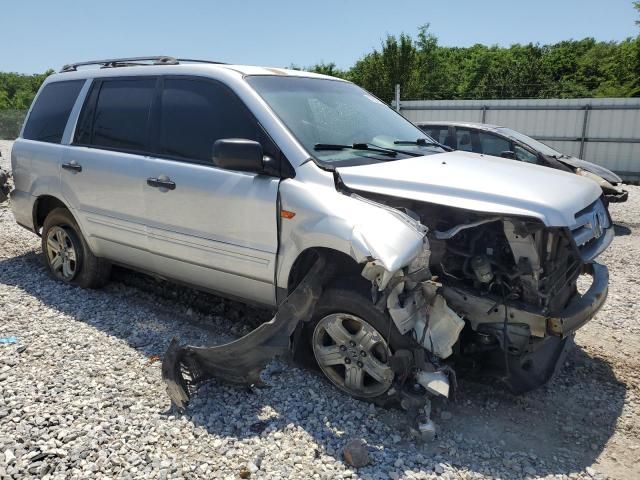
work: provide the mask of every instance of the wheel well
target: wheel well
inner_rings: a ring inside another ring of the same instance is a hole
[[[39,196],[34,205],[33,212],[34,231],[39,232],[48,214],[53,210],[57,208],[67,208],[67,206],[61,201],[55,197],[47,195]]]
[[[327,268],[331,268],[332,272],[326,280],[331,280],[339,276],[351,276],[360,274],[362,267],[350,256],[342,252],[328,248],[314,247],[303,251],[295,260],[289,274],[287,288],[289,293],[293,291],[304,277],[318,257],[323,256],[327,263]]]

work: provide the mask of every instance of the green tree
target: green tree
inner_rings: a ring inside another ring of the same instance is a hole
[[[379,48],[365,55],[347,71],[336,70],[332,63],[318,65],[312,70],[349,79],[388,102],[393,98],[395,84],[400,84],[402,98],[448,99],[517,98],[574,98],[596,96],[640,96],[640,35],[620,42],[599,42],[592,38],[564,41],[552,45],[516,44],[506,48],[479,44],[464,48],[440,46],[436,37],[430,32],[428,24],[419,27],[416,40],[405,34],[386,37]]]
[[[337,68],[335,63],[326,63],[322,62],[320,63],[308,68],[305,68],[306,71],[342,78],[346,78],[346,72],[343,71]]]
[[[30,75],[24,75],[13,73],[0,73],[0,109],[14,109],[23,110],[28,109],[35,95],[42,84],[46,77],[53,73],[53,70],[49,70],[42,74]]]

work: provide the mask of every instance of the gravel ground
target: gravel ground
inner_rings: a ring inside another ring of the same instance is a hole
[[[16,225],[7,204],[0,205],[0,337],[16,335],[20,345],[0,345],[0,478],[322,478],[534,478],[640,478],[640,360],[639,292],[640,288],[640,187],[630,187],[630,202],[612,207],[618,236],[601,260],[609,265],[612,278],[607,306],[576,336],[577,347],[568,357],[559,376],[547,386],[524,396],[515,397],[495,386],[462,378],[457,402],[435,404],[433,416],[439,427],[436,441],[421,446],[409,438],[401,412],[384,410],[346,397],[316,373],[274,361],[264,375],[272,387],[254,390],[226,386],[213,381],[199,390],[184,416],[173,413],[161,379],[159,359],[174,334],[191,343],[221,343],[249,331],[270,314],[123,270],[115,271],[114,280],[102,291],[84,291],[49,279],[40,260],[39,238]],[[342,460],[341,449],[352,437],[365,439],[373,462],[366,467],[351,470]],[[0,142],[4,167],[8,164],[8,142]]]
[[[10,170],[10,152],[12,141],[0,140],[0,166],[6,170]]]

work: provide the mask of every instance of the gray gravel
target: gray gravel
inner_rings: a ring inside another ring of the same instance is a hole
[[[0,140],[0,168],[4,168],[6,170],[10,170],[10,152],[11,146],[13,142],[5,140]]]
[[[275,361],[264,375],[272,387],[256,391],[210,382],[198,392],[185,415],[172,413],[160,375],[159,359],[174,334],[191,343],[219,343],[243,334],[270,314],[123,270],[115,271],[113,282],[101,291],[84,291],[49,279],[40,260],[39,238],[16,225],[7,204],[0,205],[0,337],[15,335],[20,343],[0,346],[0,478],[250,478],[493,478],[640,478],[639,310],[640,272],[640,187],[632,187],[629,203],[612,208],[619,235],[602,259],[611,269],[611,293],[606,307],[577,336],[578,347],[570,354],[559,377],[546,387],[518,398],[493,385],[462,378],[457,403],[434,403],[434,419],[439,427],[436,441],[421,446],[409,438],[401,412],[383,410],[344,396],[318,374]],[[372,463],[360,469],[351,469],[343,463],[342,447],[351,439],[365,439]],[[8,143],[0,142],[4,167],[8,162]]]

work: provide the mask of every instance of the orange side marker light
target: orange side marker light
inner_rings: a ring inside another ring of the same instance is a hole
[[[287,219],[291,219],[297,214],[294,212],[282,209],[280,213],[282,218]]]

